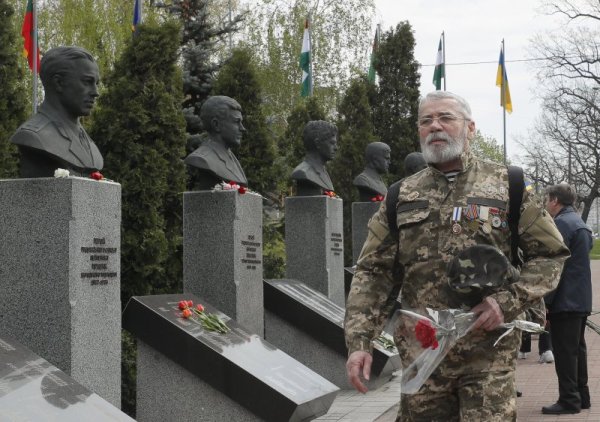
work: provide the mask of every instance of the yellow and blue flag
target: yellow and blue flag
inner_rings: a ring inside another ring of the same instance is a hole
[[[132,33],[136,31],[138,25],[142,23],[142,0],[135,0],[134,11],[132,27]]]
[[[504,45],[502,45],[500,53],[496,82],[496,86],[500,87],[501,91],[500,105],[506,109],[510,114],[512,111],[512,104],[506,70],[504,52]]]

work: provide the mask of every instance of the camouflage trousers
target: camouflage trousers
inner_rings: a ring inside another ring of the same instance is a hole
[[[436,370],[422,387],[419,393],[410,395],[402,394],[400,408],[396,422],[444,422],[459,421],[463,422],[492,421],[503,422],[516,421],[517,415],[515,379],[514,371],[486,372],[462,375],[455,378],[442,377]]]

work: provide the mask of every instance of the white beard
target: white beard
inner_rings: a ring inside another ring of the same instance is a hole
[[[421,148],[424,159],[428,163],[435,164],[448,162],[460,157],[465,150],[466,142],[466,131],[460,138],[453,138],[445,132],[438,132],[429,134],[425,139],[420,141]],[[446,140],[446,145],[434,146],[429,143],[434,140]]]

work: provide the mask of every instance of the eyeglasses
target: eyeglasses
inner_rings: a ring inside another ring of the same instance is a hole
[[[469,120],[471,119],[456,116],[451,114],[446,114],[436,117],[425,117],[418,120],[418,125],[421,127],[428,127],[432,125],[434,121],[438,121],[442,125],[447,126],[459,120]]]

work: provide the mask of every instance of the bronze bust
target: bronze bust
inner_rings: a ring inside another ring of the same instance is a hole
[[[337,130],[336,126],[328,122],[320,121],[311,121],[306,124],[303,133],[303,141],[306,151],[304,159],[293,171],[291,177],[296,183],[297,191],[296,196],[312,196],[323,195],[325,191],[335,191],[329,175],[325,167],[326,162],[333,159],[337,150]]]
[[[427,164],[421,152],[413,152],[406,155],[404,162],[405,176],[407,177],[416,173],[426,168],[427,168]]]
[[[356,186],[359,192],[359,200],[362,202],[370,201],[379,196],[382,197],[387,193],[387,188],[381,176],[388,172],[391,156],[390,157],[391,149],[387,144],[380,142],[374,142],[367,145],[365,152],[365,169],[353,180],[353,185]]]
[[[199,176],[196,188],[202,190],[210,189],[220,182],[234,182],[242,186],[247,186],[248,182],[240,163],[229,148],[240,146],[242,134],[246,131],[242,123],[241,105],[232,98],[225,96],[212,96],[203,103],[200,112],[200,116],[203,126],[207,133],[201,145],[185,159],[185,164],[195,169]]]
[[[20,165],[20,174],[22,178],[52,177],[57,168],[67,169],[72,175],[87,176],[94,171],[101,170],[103,166],[103,157],[80,123],[79,118],[90,114],[98,95],[99,69],[91,54],[82,48],[74,46],[64,46],[51,49],[43,56],[40,66],[40,77],[44,88],[45,98],[37,113],[19,127],[11,138],[11,142],[18,146],[21,158]]]

